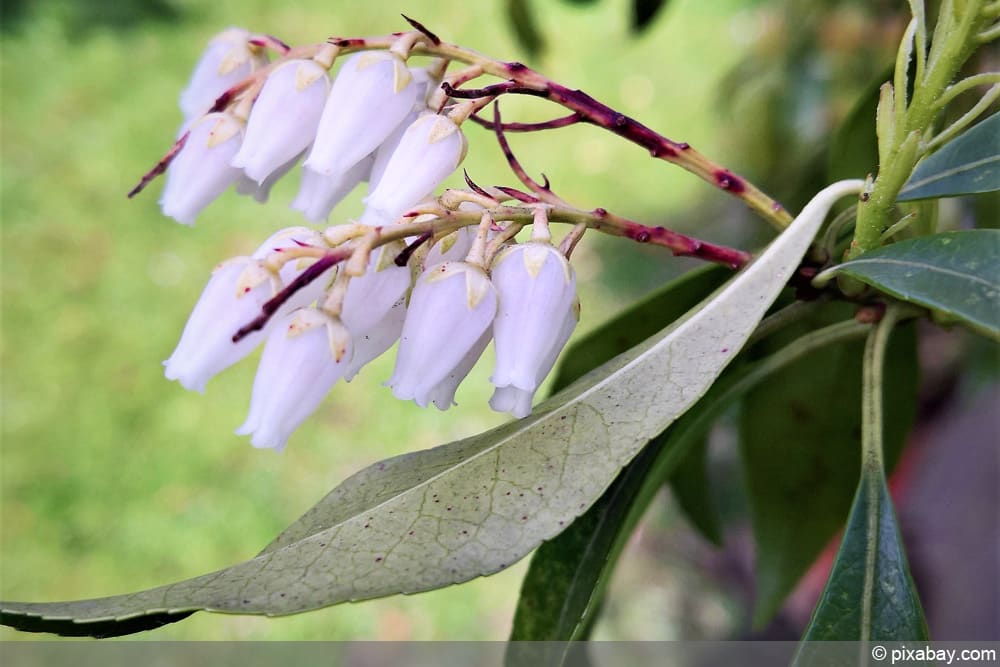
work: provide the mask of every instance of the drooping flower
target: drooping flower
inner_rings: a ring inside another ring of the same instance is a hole
[[[303,151],[313,142],[330,86],[329,78],[325,69],[313,60],[291,60],[282,64],[269,74],[250,113],[242,146],[231,162],[232,166],[242,168],[248,177],[260,183],[276,170]]]
[[[200,211],[241,178],[241,171],[230,166],[230,162],[242,143],[243,124],[228,113],[213,113],[205,116],[193,124],[182,148],[172,161],[166,172],[166,181],[160,201],[162,213],[184,224],[192,225]]]
[[[375,51],[356,54],[344,63],[334,82],[321,116],[313,147],[304,165],[320,174],[335,175],[344,172],[378,148],[413,108],[418,92],[410,71],[400,57],[388,52]]]
[[[374,225],[389,224],[414,205],[427,197],[460,165],[466,154],[467,142],[459,126],[448,117],[426,112],[409,126],[388,161],[377,185],[365,200],[367,207],[361,221]]]
[[[497,257],[491,270],[491,278],[498,292],[500,304],[493,326],[496,354],[496,366],[490,381],[498,388],[490,405],[499,411],[511,412],[516,417],[524,417],[530,412],[533,395],[552,367],[576,324],[576,289],[574,272],[566,258],[554,247],[547,243],[533,241],[509,247]]]
[[[321,242],[316,232],[303,227],[281,230],[271,237],[250,257],[237,257],[221,264],[217,267],[190,315],[177,346],[172,354],[164,363],[166,378],[179,381],[186,389],[203,392],[209,379],[251,353],[265,338],[273,326],[274,317],[262,330],[250,334],[237,343],[232,342],[233,333],[259,315],[262,307],[274,294],[274,277],[261,262],[271,251],[295,246],[300,243],[317,244]],[[329,276],[324,276],[298,292],[277,311],[279,315],[309,304],[321,295]],[[285,264],[279,273],[282,283],[287,284],[306,267],[299,261],[294,260]]]
[[[465,262],[447,262],[429,268],[420,277],[413,291],[400,340],[394,372],[388,384],[397,398],[414,401],[423,408],[432,401],[443,410],[450,405],[454,390],[482,351],[481,342],[489,330],[497,310],[497,297],[493,286],[481,267]]]
[[[360,183],[369,178],[374,160],[372,156],[368,156],[342,174],[326,175],[318,173],[307,167],[302,168],[300,188],[290,207],[301,212],[307,220],[317,223],[325,222],[333,208],[341,201]]]
[[[382,247],[373,252],[366,273],[350,280],[344,300],[341,317],[355,340],[354,352],[347,373],[347,380],[352,379],[363,366],[383,353],[398,339],[402,330],[406,311],[405,296],[411,282],[411,273],[409,267],[395,265],[393,260],[402,245],[393,243]]]
[[[268,338],[254,382],[247,421],[235,431],[240,435],[252,435],[251,444],[258,448],[283,449],[291,433],[316,410],[326,395],[343,375],[351,352],[351,339],[346,328],[339,320],[315,309],[301,309],[281,318]]]
[[[250,32],[237,28],[230,28],[212,38],[196,66],[187,87],[181,94],[179,104],[185,119],[190,120],[207,112],[224,92],[250,75],[253,71],[267,63],[266,51],[249,43]]]
[[[275,183],[292,170],[304,154],[300,153],[271,173],[263,182],[259,183],[242,173],[236,183],[235,189],[238,194],[244,196],[251,196],[257,202],[262,204],[267,202],[269,198],[270,192]]]

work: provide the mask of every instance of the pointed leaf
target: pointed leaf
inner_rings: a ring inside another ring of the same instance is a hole
[[[948,232],[904,241],[876,249],[834,268],[835,272],[852,277],[900,299],[932,309],[994,340],[1000,340],[1000,230],[976,230]]]
[[[1000,190],[1000,113],[996,113],[956,137],[918,164],[911,176],[898,195],[897,200],[904,201],[937,197],[946,197]]]
[[[804,641],[907,641],[928,640],[928,634],[920,604],[909,571],[893,507],[883,475],[866,472],[857,491],[844,536],[831,574],[804,637]]]
[[[557,533],[594,503],[640,449],[699,399],[738,352],[798,264],[832,203],[842,196],[860,191],[860,181],[838,183],[819,193],[798,218],[762,254],[702,306],[642,344],[611,361],[536,408],[535,414],[479,435],[428,450],[399,456],[364,469],[326,497],[265,553],[238,565],[174,584],[127,595],[63,603],[0,603],[3,624],[46,630],[45,619],[80,622],[123,620],[145,615],[200,610],[277,615],[299,612],[342,602],[432,589],[502,570]]]
[[[889,338],[899,313],[897,306],[890,306],[880,324],[869,334],[863,356],[862,405],[862,462],[860,480],[836,560],[794,661],[796,665],[823,664],[826,660],[815,641],[861,641],[862,663],[868,663],[868,642],[928,640],[928,632],[920,602],[909,571],[895,515],[885,480],[883,436],[887,416],[883,409],[883,394],[891,380],[884,375],[886,350],[890,349]]]
[[[778,610],[789,593],[842,526],[854,493],[860,463],[862,342],[857,340],[808,355],[767,379],[746,395],[740,419],[740,441],[755,544],[756,596],[753,624],[762,628]],[[886,449],[890,463],[896,460],[914,418],[918,377],[915,333],[912,326],[898,330],[886,363],[887,384],[886,405],[887,418]],[[779,350],[810,329],[851,316],[852,309],[842,304],[832,305],[811,320],[796,326],[766,342],[764,350]]]

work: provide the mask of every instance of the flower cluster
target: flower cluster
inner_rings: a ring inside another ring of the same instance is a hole
[[[535,394],[576,325],[579,315],[575,276],[565,249],[551,244],[544,207],[520,209],[532,216],[532,238],[518,244],[515,236],[525,223],[496,216],[505,197],[496,190],[449,191],[450,202],[426,199],[459,166],[467,150],[461,124],[469,111],[445,113],[447,98],[434,102],[443,67],[415,68],[396,50],[365,51],[347,57],[331,81],[331,50],[306,58],[290,57],[268,65],[250,35],[231,28],[211,42],[180,101],[186,119],[161,200],[164,213],[189,225],[202,209],[231,186],[264,202],[273,183],[303,159],[300,190],[291,205],[312,222],[324,222],[335,205],[361,182],[369,182],[361,220],[320,231],[302,227],[281,230],[250,256],[230,259],[217,267],[190,317],[175,351],[164,364],[166,376],[193,390],[203,391],[209,379],[264,344],[247,418],[237,433],[250,435],[253,446],[280,448],[341,378],[349,380],[398,341],[397,363],[387,384],[397,398],[446,409],[453,405],[456,390],[493,339],[496,353],[491,407],[518,417],[529,415]],[[234,105],[224,98],[238,91]]]

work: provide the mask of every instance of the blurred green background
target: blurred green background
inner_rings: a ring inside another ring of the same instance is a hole
[[[169,355],[213,265],[224,258],[250,252],[276,228],[305,223],[287,207],[298,185],[294,174],[279,183],[265,207],[229,192],[205,211],[192,230],[159,215],[159,182],[131,202],[124,195],[168,147],[181,119],[175,102],[208,38],[231,24],[276,35],[290,44],[403,30],[402,11],[444,38],[504,59],[520,59],[750,176],[794,210],[826,172],[825,143],[867,85],[879,78],[903,25],[900,4],[883,13],[884,3],[798,3],[798,10],[755,2],[674,0],[638,35],[630,33],[629,2],[614,0],[592,3],[535,0],[532,5],[546,50],[529,54],[510,28],[508,2],[376,2],[231,0],[131,2],[43,0],[4,3],[2,52],[2,457],[0,461],[0,598],[42,601],[123,593],[203,573],[246,559],[345,477],[380,459],[479,432],[503,420],[488,410],[490,351],[458,393],[459,406],[444,414],[396,401],[381,383],[391,372],[391,353],[333,392],[319,412],[294,435],[285,454],[254,450],[231,431],[244,420],[255,364],[249,359],[216,378],[202,397],[163,379],[160,362]],[[551,133],[511,136],[512,145],[530,173],[546,172],[558,194],[581,207],[603,206],[620,214],[748,248],[769,237],[767,227],[700,181],[595,128],[577,126]],[[495,576],[412,597],[399,596],[278,619],[201,614],[139,637],[149,639],[502,639],[507,636],[525,562]],[[719,637],[747,624],[742,590],[720,587],[683,561],[665,571],[652,549],[627,554],[595,636],[602,638],[647,639]],[[635,298],[692,265],[661,251],[588,235],[574,255],[583,301],[580,336]],[[469,125],[468,172],[480,184],[517,185],[489,132]],[[680,555],[696,552],[672,505],[658,503],[648,525]],[[543,120],[561,112],[536,99],[504,99],[505,120]],[[361,213],[360,193],[334,211],[331,224]],[[3,628],[0,639],[28,637]]]
[[[158,214],[159,181],[132,202],[124,194],[167,148],[181,119],[175,102],[208,38],[231,24],[274,34],[293,45],[320,41],[329,35],[379,34],[404,29],[400,11],[421,20],[444,38],[506,59],[525,59],[566,84],[578,87],[711,155],[719,152],[711,99],[718,80],[743,54],[736,2],[676,2],[640,39],[629,35],[624,7],[615,3],[581,9],[559,2],[538,3],[539,18],[551,28],[547,53],[533,60],[517,45],[501,3],[257,1],[160,2],[149,15],[103,2],[41,2],[7,9],[2,56],[3,251],[2,598],[52,600],[120,593],[206,572],[249,557],[343,478],[376,460],[478,432],[502,420],[487,409],[489,354],[464,384],[456,407],[445,414],[396,401],[381,383],[391,372],[391,353],[350,384],[338,386],[320,411],[294,435],[285,454],[254,450],[232,431],[244,418],[255,365],[251,358],[212,381],[204,397],[163,379],[160,362],[168,356],[213,265],[229,256],[248,253],[277,228],[305,223],[287,207],[298,184],[294,173],[279,184],[265,207],[230,192],[206,210],[191,230]],[[161,639],[502,639],[508,632],[524,563],[494,577],[418,596],[398,597],[279,619],[201,614],[146,636]],[[546,171],[562,196],[585,207],[601,206],[643,220],[682,210],[705,185],[594,128],[574,127],[552,135],[514,136],[511,141],[528,169]],[[578,252],[577,267],[584,285],[581,333],[626,304],[599,276],[603,263],[628,262],[635,250],[623,241],[598,244],[588,237]],[[470,125],[467,169],[482,184],[515,184],[490,133]],[[506,118],[540,119],[560,112],[537,101],[505,103]],[[361,212],[359,195],[335,210],[331,223]],[[675,263],[666,253],[655,253],[655,263]],[[2,638],[25,637],[4,628]]]

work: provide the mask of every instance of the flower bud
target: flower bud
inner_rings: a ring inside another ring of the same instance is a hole
[[[251,444],[258,448],[283,449],[291,433],[318,408],[323,399],[344,373],[351,350],[351,340],[346,328],[339,320],[314,309],[301,309],[282,318],[268,338],[253,385],[249,413],[245,423],[235,432],[240,435],[252,435]]]
[[[491,380],[498,389],[491,404],[496,409],[510,412],[520,418],[530,412],[532,396],[550,370],[576,324],[574,305],[576,298],[575,274],[567,259],[554,247],[547,243],[530,242],[509,247],[498,256],[491,270],[491,277],[499,295],[500,305],[493,327],[496,353],[496,365]]]
[[[166,183],[160,199],[161,208],[164,214],[184,224],[193,224],[198,213],[240,178],[241,170],[231,167],[229,163],[240,147],[243,131],[243,124],[228,113],[212,113],[194,123],[182,148],[169,165],[166,174]]]
[[[249,31],[231,27],[213,38],[197,64],[187,87],[180,96],[180,107],[186,120],[202,115],[212,107],[219,96],[251,74],[255,70],[267,63],[267,57],[264,51],[248,42],[250,35]]]
[[[448,262],[431,267],[422,274],[413,290],[400,341],[394,372],[388,384],[396,397],[405,400],[412,399],[423,408],[432,400],[441,409],[447,408],[457,386],[482,351],[480,344],[485,334],[487,342],[489,329],[497,310],[497,297],[493,286],[480,267],[464,262]],[[469,363],[470,353],[474,360]]]
[[[250,113],[242,146],[231,162],[232,167],[242,168],[248,177],[261,183],[272,173],[308,147],[313,141],[330,85],[326,69],[311,60],[291,60],[279,66],[268,76]]]
[[[374,151],[393,131],[412,109],[417,98],[418,89],[408,68],[397,55],[386,52],[363,52],[353,56],[346,61],[335,79],[320,120],[313,148],[304,165],[321,174],[336,175],[345,171]]]
[[[179,381],[186,389],[203,392],[209,379],[251,353],[272,328],[275,318],[314,301],[322,294],[328,275],[320,278],[293,295],[262,330],[251,333],[237,343],[232,342],[233,334],[260,314],[263,304],[273,296],[272,274],[261,263],[270,252],[304,243],[319,242],[319,233],[301,227],[282,230],[270,238],[250,257],[237,257],[220,264],[216,269],[191,313],[175,350],[164,363],[166,378]],[[292,260],[284,265],[279,273],[281,280],[286,284],[295,278],[309,263]]]
[[[328,175],[320,174],[307,167],[302,168],[300,188],[290,207],[301,212],[307,220],[316,223],[325,222],[333,208],[341,201],[361,182],[367,179],[372,168],[373,158],[368,156],[342,174]]]
[[[477,229],[474,225],[459,229],[447,235],[431,246],[425,260],[425,266],[432,266],[442,262],[463,260],[468,254],[471,249],[477,233]]]
[[[410,208],[431,194],[459,165],[464,158],[467,146],[465,136],[457,125],[449,117],[428,113],[419,117],[406,131],[386,164],[384,172],[376,187],[365,200],[367,207],[363,220],[371,224],[389,224]]]

